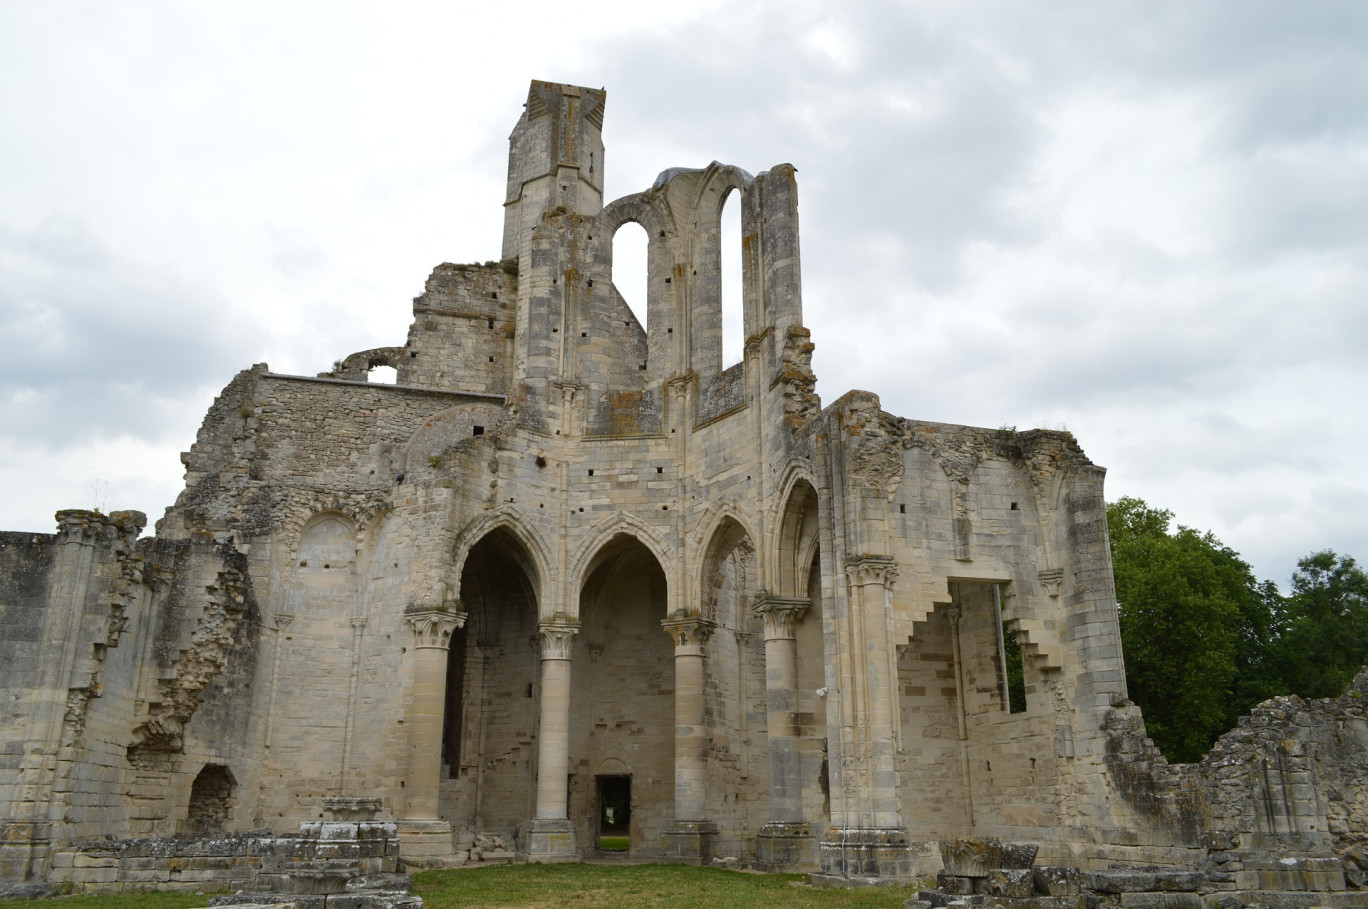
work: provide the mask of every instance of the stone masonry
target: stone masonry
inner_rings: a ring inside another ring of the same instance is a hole
[[[1367,870],[1364,683],[1333,704],[1266,704],[1199,766],[1169,767],[1155,754],[1126,692],[1103,504],[1103,475],[1069,433],[937,425],[890,415],[871,392],[852,391],[824,408],[814,393],[813,344],[802,317],[795,168],[784,163],[754,176],[732,165],[665,170],[647,190],[604,204],[603,91],[535,81],[511,137],[501,261],[436,267],[416,299],[407,341],[346,356],[317,377],[280,375],[261,363],[236,375],[211,407],[185,461],[185,489],[146,539],[139,512],[58,511],[55,534],[0,533],[0,881],[103,887],[238,885],[337,800],[373,802],[402,855],[390,870],[502,858],[571,861],[625,845],[632,857],[814,871],[827,881],[898,880],[943,871],[942,842],[1030,842],[1048,868],[1157,864],[1228,875],[1232,888],[1339,892]],[[741,203],[744,358],[723,369],[720,211],[733,192]],[[631,221],[648,235],[645,325],[613,285],[613,235]],[[1010,708],[1006,642],[1021,650],[1025,710]],[[394,385],[366,381],[378,365],[396,369]]]

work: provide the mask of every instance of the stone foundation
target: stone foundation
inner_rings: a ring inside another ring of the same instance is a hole
[[[828,878],[856,881],[868,879],[889,882],[908,880],[914,876],[915,872],[907,831],[900,828],[832,828],[823,835],[819,846],[820,874]]]
[[[702,865],[709,864],[714,857],[719,828],[714,822],[704,820],[700,821],[675,821],[663,834],[663,853],[666,861]]]

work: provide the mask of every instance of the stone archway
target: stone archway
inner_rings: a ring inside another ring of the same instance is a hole
[[[206,764],[197,775],[191,785],[187,813],[187,834],[200,835],[224,830],[232,805],[237,783],[228,767],[217,764]]]
[[[534,813],[539,656],[537,644],[537,585],[534,565],[523,543],[506,527],[497,527],[481,538],[466,555],[461,578],[461,604],[466,614],[464,629],[453,634],[448,654],[442,741],[442,779],[439,812],[458,832],[458,836],[499,835],[512,844],[519,825]]]
[[[630,535],[620,533],[608,541],[590,561],[579,595],[580,632],[574,640],[569,753],[570,814],[579,842],[592,850],[598,828],[596,772],[608,759],[615,759],[618,775],[631,777],[630,847],[633,854],[660,855],[660,836],[673,817],[675,720],[673,647],[661,623],[666,618],[667,580],[659,561],[646,546]]]

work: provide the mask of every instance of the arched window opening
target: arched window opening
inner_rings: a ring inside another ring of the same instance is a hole
[[[396,384],[397,380],[397,370],[392,366],[381,365],[371,368],[367,374],[367,381],[371,383],[384,384]]]
[[[740,191],[732,190],[723,205],[720,227],[722,331],[723,368],[727,368],[741,361],[744,353],[744,325],[741,208]]]
[[[648,316],[648,238],[645,229],[635,222],[627,222],[618,229],[613,238],[612,282],[618,293],[630,309],[643,329],[647,328]]]
[[[236,784],[235,779],[227,767],[215,764],[206,764],[192,783],[188,809],[187,824],[191,833],[203,833],[222,830],[227,819]]]

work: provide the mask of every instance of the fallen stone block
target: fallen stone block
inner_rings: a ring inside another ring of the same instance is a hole
[[[1034,884],[1031,869],[1028,867],[1016,869],[991,869],[984,881],[984,892],[988,895],[1015,898],[1028,898],[1034,894]]]
[[[1122,892],[1121,901],[1123,909],[1203,909],[1201,897],[1197,893],[1185,892]]]
[[[937,873],[937,885],[938,889],[952,896],[969,895],[974,892],[974,878],[965,876],[950,874],[943,871]]]
[[[1033,882],[1035,891],[1041,895],[1052,896],[1070,896],[1080,894],[1083,888],[1082,875],[1078,868],[1067,866],[1040,866],[1033,869]]]
[[[999,867],[1005,869],[1029,869],[1033,866],[1039,847],[1034,844],[1013,844],[1005,843],[1000,846]]]

